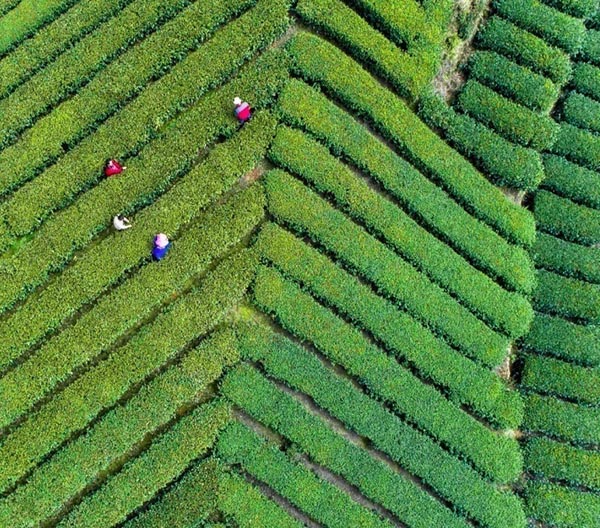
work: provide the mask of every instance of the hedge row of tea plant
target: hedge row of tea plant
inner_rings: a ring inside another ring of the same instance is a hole
[[[515,440],[494,432],[443,396],[436,388],[416,378],[412,373],[371,343],[361,332],[335,315],[274,270],[261,266],[255,282],[252,295],[258,307],[275,318],[278,323],[301,340],[312,344],[333,363],[342,367],[365,387],[370,394],[385,402],[404,419],[446,446],[450,452],[461,456],[483,475],[495,481],[506,482],[515,480],[521,472],[521,453]]]
[[[0,501],[0,522],[17,526],[35,525],[53,517],[70,498],[80,493],[104,472],[142,441],[148,434],[154,434],[171,421],[181,409],[198,403],[203,390],[221,374],[224,367],[238,361],[238,355],[234,336],[230,330],[215,334],[203,341],[201,345],[186,355],[180,363],[171,367],[140,388],[138,392],[124,404],[110,410],[82,436],[62,448],[29,475],[25,485],[21,486],[5,500]]]
[[[431,235],[391,202],[375,192],[364,182],[357,178],[351,170],[330,154],[329,150],[298,131],[280,126],[270,150],[270,158],[278,165],[300,176],[314,186],[320,193],[334,198],[337,206],[393,248],[433,281],[455,296],[475,314],[491,326],[510,333],[517,321],[531,316],[529,303],[525,298],[508,292],[474,270],[443,243]],[[498,339],[499,350],[497,360],[504,356],[506,341]]]
[[[534,285],[534,269],[527,253],[524,249],[509,243],[482,222],[472,216],[443,190],[383,144],[362,125],[318,92],[301,81],[292,79],[281,92],[278,101],[279,114],[284,121],[308,132],[330,148],[332,154],[348,159],[358,168],[373,179],[395,198],[412,217],[438,238],[444,241],[473,265],[509,289],[531,293]]]
[[[94,284],[106,288],[106,279],[116,279],[125,271],[135,266],[143,259],[149,257],[149,240],[159,227],[165,232],[172,235],[197,215],[202,208],[230,188],[263,157],[274,134],[276,121],[269,113],[258,113],[250,124],[231,140],[216,146],[202,163],[198,164],[177,184],[173,186],[150,206],[135,216],[136,228],[125,237],[105,239],[79,261],[78,265],[88,269],[86,276],[94,279]],[[11,265],[1,271],[4,286],[0,291],[0,304],[5,310],[46,279],[50,272],[63,269],[75,250],[90,239],[89,228],[84,222],[84,241],[78,231],[74,230],[74,242],[65,226],[77,225],[65,221],[64,215],[40,231],[41,237],[36,237],[9,261]],[[67,210],[70,219],[82,220],[81,216],[87,213],[86,208],[74,208]],[[122,189],[130,184],[122,179],[114,178],[106,183]],[[108,224],[115,211],[108,209],[103,212],[102,224]],[[48,247],[53,247],[53,252],[48,256]],[[88,206],[93,209],[94,200]],[[91,233],[99,231],[97,227]]]
[[[518,499],[513,495],[499,490],[481,477],[466,464],[450,454],[427,436],[405,423],[378,402],[361,391],[350,382],[329,369],[314,355],[282,336],[276,335],[260,325],[238,327],[237,331],[240,338],[240,353],[249,360],[260,363],[270,377],[275,377],[294,390],[303,392],[330,414],[345,424],[347,428],[371,442],[375,448],[387,454],[405,470],[432,487],[435,493],[451,503],[458,512],[479,522],[485,526],[502,528],[523,526],[524,515]],[[456,482],[461,482],[461,486],[456,486]]]
[[[261,194],[248,190],[240,198],[231,200],[227,205],[211,209],[200,226],[188,230],[173,243],[174,247],[169,256],[168,266],[147,265],[105,296],[73,324],[52,338],[45,341],[37,351],[0,379],[0,392],[6,400],[0,415],[0,428],[10,423],[50,392],[62,381],[69,378],[81,367],[91,362],[105,350],[110,349],[118,340],[144,321],[174,295],[181,294],[188,281],[204,274],[209,266],[249,233],[263,217],[263,200]]]
[[[527,211],[509,202],[500,191],[489,182],[465,159],[453,150],[419,119],[405,103],[395,96],[349,57],[334,46],[316,36],[301,32],[288,43],[288,50],[293,61],[292,70],[300,76],[311,82],[317,82],[359,115],[366,117],[385,136],[392,141],[409,160],[435,180],[469,211],[492,227],[509,240],[526,245],[532,244],[534,229],[532,217]]]
[[[326,480],[318,476],[298,462],[295,462],[275,445],[270,443],[246,426],[237,421],[227,427],[219,437],[217,443],[217,453],[220,459],[233,466],[238,466],[245,472],[266,485],[306,515],[320,524],[332,528],[390,528],[394,525],[384,520],[369,509],[355,502],[351,496]]]
[[[473,79],[495,90],[515,102],[535,111],[548,112],[557,100],[559,93],[559,87],[549,79],[513,62],[504,56],[492,51],[477,50],[472,54],[467,65],[469,79]]]
[[[494,332],[458,303],[383,244],[296,180],[283,172],[269,173],[267,184],[268,207],[271,214],[280,222],[290,227],[301,236],[307,236],[319,246],[325,249],[348,268],[375,286],[377,291],[393,301],[399,307],[411,314],[415,318],[423,322],[439,336],[444,337],[469,356],[486,358],[486,348],[497,344]],[[436,313],[432,313],[428,301],[435,301]],[[300,208],[291,198],[304,200]],[[473,335],[474,330],[483,335]],[[321,217],[316,216],[317,210]]]
[[[247,414],[293,443],[302,452],[319,465],[340,476],[357,488],[369,499],[392,513],[405,524],[419,528],[431,526],[442,526],[467,528],[467,524],[410,479],[396,471],[329,427],[325,420],[306,409],[296,398],[284,392],[250,366],[244,365],[227,375],[223,382],[223,394]]]
[[[233,471],[227,471],[223,470],[219,476],[218,497],[218,508],[225,516],[234,520],[240,528],[302,528],[303,524],[285,511],[283,507],[263,495],[259,490]],[[147,528],[154,528],[157,524],[149,524]],[[136,524],[130,528],[136,528]]]
[[[544,396],[532,393],[525,396],[525,418],[523,424],[523,431],[546,435],[551,438],[573,443],[585,447],[600,444],[600,409],[573,403],[550,396]]]
[[[1,11],[8,11],[0,20],[0,56],[4,55],[26,38],[34,33],[37,29],[60,15],[76,3],[76,0],[46,0],[40,5],[39,1],[35,0],[22,0],[18,2],[11,0],[3,0],[6,5]]]
[[[562,49],[570,55],[575,55],[581,47],[586,36],[586,30],[583,20],[569,15],[554,8],[539,0],[494,0],[492,5],[496,13],[520,27],[540,37],[549,44]]]
[[[535,112],[515,103],[483,85],[473,80],[469,80],[462,88],[457,99],[457,105],[464,112],[491,128],[504,137],[517,144],[540,151],[546,150],[554,143],[558,126],[551,117]]]
[[[129,391],[152,375],[166,363],[176,358],[194,340],[212,330],[242,298],[255,270],[254,259],[246,252],[240,252],[217,265],[216,269],[207,275],[198,287],[188,294],[181,296],[147,326],[140,330],[105,359],[88,370],[37,410],[27,416],[26,420],[5,438],[0,450],[0,489],[5,490],[35,465],[49,452],[59,446],[75,432],[85,427],[105,409],[114,405]]]
[[[551,191],[556,194],[569,199],[579,204],[585,205],[593,208],[600,209],[600,177],[597,172],[591,170],[571,162],[559,156],[548,154],[543,156],[545,175],[546,175],[541,187]]]
[[[482,168],[490,180],[499,185],[525,190],[534,190],[544,178],[542,161],[538,152],[513,143],[495,132],[480,122],[464,114],[459,113],[449,106],[439,97],[433,94],[428,94],[421,98],[419,112],[422,118],[434,128],[440,129],[442,133],[458,150],[476,161]]]
[[[221,83],[255,53],[268,45],[284,31],[288,23],[287,10],[285,0],[275,2],[262,2],[242,16],[226,26],[209,41],[159,80],[151,84],[131,103],[115,116],[104,123],[96,132],[41,175],[21,188],[3,204],[4,215],[14,233],[20,235],[26,234],[37,225],[43,217],[54,210],[70,203],[78,192],[93,185],[100,179],[107,152],[112,152],[115,157],[123,159],[134,153],[159,133],[161,126],[176,113],[195,101],[210,88]],[[255,29],[251,33],[242,29],[248,25],[253,25]],[[147,62],[149,54],[142,54]],[[229,58],[228,53],[232,53],[235,59]]]

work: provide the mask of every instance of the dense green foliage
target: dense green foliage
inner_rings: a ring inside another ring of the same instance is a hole
[[[554,104],[558,96],[559,91],[558,86],[549,79],[511,61],[505,57],[492,51],[476,51],[470,58],[468,64],[469,77],[497,91],[506,97],[533,110],[547,112]]]
[[[250,326],[241,329],[241,352],[253,361],[259,361],[269,374],[281,380],[294,390],[299,390],[307,394],[318,404],[356,433],[370,440],[376,448],[384,452],[406,469],[430,485],[442,496],[466,515],[476,519],[486,526],[505,527],[523,525],[523,514],[515,497],[501,492],[482,479],[469,466],[449,454],[429,438],[406,424],[387,410],[378,402],[356,388],[348,381],[328,369],[315,357],[299,346],[282,337],[277,337],[264,328]],[[456,482],[461,482],[461,486],[456,486]]]
[[[553,155],[546,155],[543,157],[544,163],[544,168],[546,176],[542,184],[542,187],[580,204],[586,205],[593,208],[600,209],[600,177],[598,173],[576,164],[568,161],[562,157]]]
[[[577,54],[585,38],[586,31],[583,21],[553,8],[538,0],[494,0],[493,6],[497,13],[507,20],[528,31],[539,36],[548,43],[561,48],[571,55]]]
[[[246,253],[239,253],[225,261],[209,274],[195,290],[178,298],[170,307],[107,358],[93,366],[38,410],[28,415],[27,419],[6,438],[0,448],[0,486],[4,491],[51,450],[57,447],[72,434],[86,425],[106,408],[115,404],[126,393],[153,373],[166,362],[175,359],[191,341],[213,329],[241,298],[253,274],[253,262]],[[44,435],[39,435],[40,427],[44,429]]]
[[[80,492],[112,464],[142,441],[145,436],[172,420],[181,409],[198,403],[202,389],[219,376],[224,365],[233,364],[238,358],[233,337],[230,332],[211,336],[191,352],[177,365],[160,374],[147,384],[124,405],[115,407],[105,415],[86,434],[62,449],[29,477],[26,485],[21,487],[0,505],[0,522],[7,525],[24,526],[39,523],[54,516],[69,499]]]
[[[477,44],[482,48],[497,52],[536,72],[549,77],[554,82],[562,86],[567,80],[571,72],[571,66],[568,55],[559,49],[549,45],[542,39],[528,32],[497,16],[493,16],[477,34]]]
[[[354,62],[329,43],[312,35],[300,33],[290,41],[289,50],[294,61],[293,70],[311,82],[319,82],[357,113],[366,117],[413,162],[441,184],[447,191],[476,216],[486,222],[509,240],[528,245],[533,241],[534,226],[528,213],[507,201],[499,190],[482,178],[469,162],[453,150],[432,131],[399,99],[394,96]]]
[[[239,465],[243,470],[259,480],[266,483],[280,495],[321,524],[333,528],[391,528],[392,524],[382,519],[370,510],[353,501],[349,495],[325,480],[317,476],[298,462],[294,462],[274,445],[267,442],[255,432],[240,423],[233,423],[220,435],[217,446],[219,455],[230,464]]]
[[[462,89],[457,100],[458,107],[465,112],[488,126],[507,139],[515,143],[541,151],[547,149],[554,143],[557,127],[556,123],[548,116],[534,112],[507,99],[481,84],[470,79]]]
[[[445,137],[461,151],[466,155],[475,158],[486,174],[495,184],[526,190],[534,190],[543,179],[543,167],[539,152],[512,143],[479,122],[467,115],[458,113],[441,99],[433,94],[430,94],[420,100],[420,115],[433,127],[441,129]]]
[[[523,320],[531,319],[529,303],[523,298],[511,295],[489,281],[481,281],[481,275],[473,273],[469,266],[457,260],[454,253],[416,224],[391,203],[372,191],[367,184],[358,181],[352,171],[333,158],[327,149],[300,133],[287,128],[279,128],[278,132],[270,151],[270,157],[279,165],[299,175],[326,196],[333,196],[339,206],[354,219],[367,227],[369,231],[380,237],[432,280],[457,297],[481,318],[509,334],[518,332]],[[498,338],[499,355],[495,360],[490,357],[491,365],[496,364],[504,355],[506,342]],[[491,336],[488,352],[493,351]],[[501,307],[507,308],[500,314]]]
[[[485,475],[502,482],[515,479],[519,473],[521,461],[518,446],[514,440],[496,434],[447,399],[432,386],[424,383],[368,341],[360,332],[337,317],[279,274],[266,268],[261,268],[254,289],[254,298],[260,307],[274,316],[282,326],[303,340],[309,341],[335,364],[340,364],[373,394],[387,402],[404,417],[450,448],[452,452],[462,454],[471,464]]]

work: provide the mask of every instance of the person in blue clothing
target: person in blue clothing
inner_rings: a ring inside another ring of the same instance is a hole
[[[160,233],[154,237],[154,246],[152,252],[152,257],[158,261],[165,257],[170,247],[170,242],[166,234]]]

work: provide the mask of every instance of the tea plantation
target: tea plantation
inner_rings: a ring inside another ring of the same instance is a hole
[[[0,527],[179,527],[600,528],[600,5],[595,0],[0,0]],[[172,241],[164,259],[152,258],[152,239],[161,232]],[[241,124],[234,111],[235,96],[249,102],[253,118]],[[110,158],[127,167],[121,174],[107,178],[103,169]],[[131,229],[116,230],[112,219],[121,213],[131,220]]]

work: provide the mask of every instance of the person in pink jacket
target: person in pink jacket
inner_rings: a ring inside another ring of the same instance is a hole
[[[236,97],[233,102],[235,107],[234,111],[237,118],[242,124],[249,120],[252,116],[250,107],[248,103],[243,101],[238,97]]]
[[[116,159],[112,159],[107,162],[104,170],[105,176],[109,177],[117,175],[122,173],[127,167],[121,165]]]

